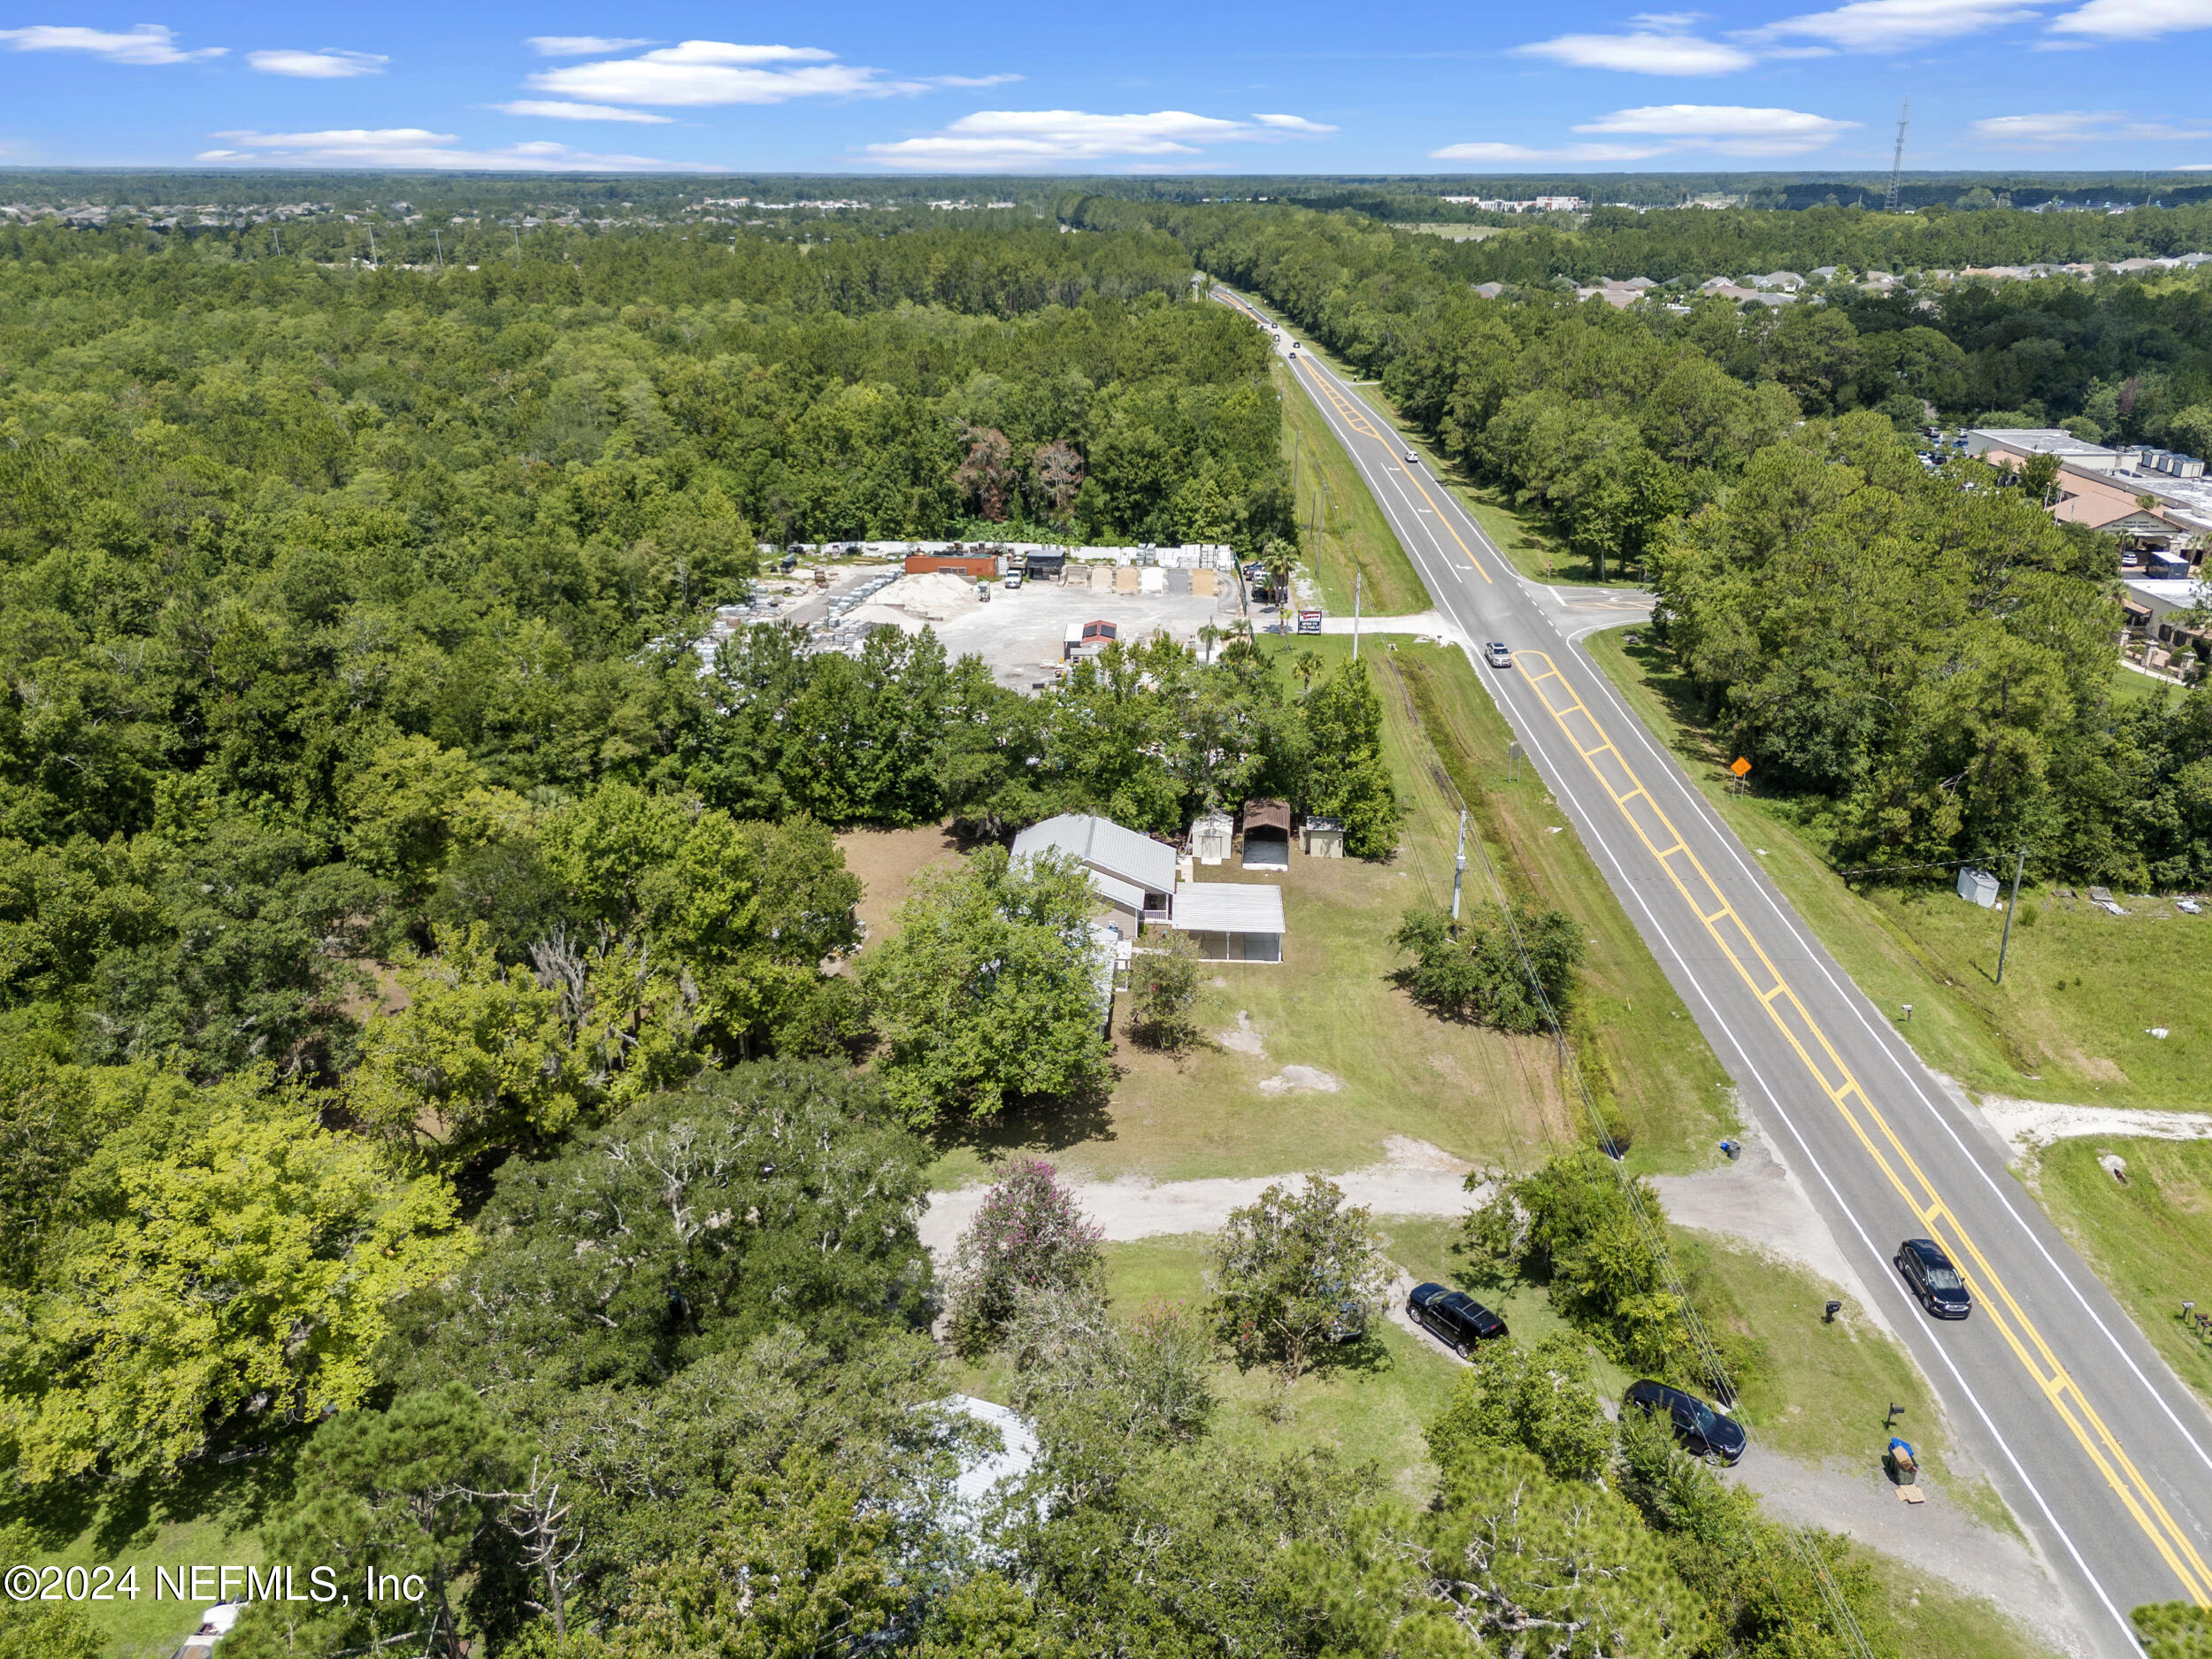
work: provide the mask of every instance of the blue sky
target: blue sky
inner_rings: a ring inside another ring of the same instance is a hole
[[[19,165],[705,169],[871,173],[981,171],[1322,173],[1887,166],[1900,98],[1913,100],[1908,167],[2212,168],[2212,116],[2193,113],[2212,61],[2212,0],[1856,0],[1820,11],[1774,5],[1663,13],[1566,6],[1120,4],[1110,7],[887,4],[881,0],[776,9],[663,4],[534,8],[370,4],[310,12],[296,6],[141,7],[119,14],[15,0],[0,17],[0,161]]]

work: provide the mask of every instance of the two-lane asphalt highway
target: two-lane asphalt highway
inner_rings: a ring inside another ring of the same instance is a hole
[[[1778,1149],[1796,1167],[1828,1225],[1942,1398],[1951,1425],[1993,1477],[2076,1605],[2083,1630],[2101,1653],[2140,1655],[2125,1616],[2136,1603],[2185,1599],[2212,1608],[2212,1422],[2008,1171],[2001,1142],[1920,1064],[1891,1021],[1838,966],[1664,748],[1649,735],[1577,641],[1620,619],[1517,574],[1447,490],[1405,457],[1407,445],[1343,379],[1300,349],[1291,365],[1367,482],[1440,611],[1471,642],[1504,641],[1515,666],[1494,671],[1474,652],[1475,667]],[[1975,1309],[1963,1323],[1934,1322],[1907,1290],[1893,1259],[1907,1237],[1937,1239],[1967,1278]],[[1881,1445],[1878,1417],[1869,1417],[1869,1458]]]

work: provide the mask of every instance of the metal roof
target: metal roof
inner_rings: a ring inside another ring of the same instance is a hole
[[[1021,831],[1013,841],[1012,855],[1017,859],[1048,850],[1071,854],[1085,864],[1149,892],[1166,894],[1174,890],[1178,858],[1172,849],[1106,819],[1093,815],[1061,814]]]
[[[1184,882],[1177,886],[1171,926],[1179,931],[1283,934],[1286,928],[1279,886],[1230,882]]]

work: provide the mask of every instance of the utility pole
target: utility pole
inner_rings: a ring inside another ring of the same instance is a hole
[[[438,269],[442,273],[442,242],[438,231],[434,228],[434,248],[436,256]]]
[[[1458,842],[1455,860],[1451,911],[1452,923],[1455,928],[1460,918],[1462,884],[1467,866],[1465,849],[1467,818],[1466,810],[1463,806],[1459,814]]]
[[[1359,626],[1361,616],[1362,587],[1363,572],[1356,568],[1355,607],[1352,634],[1352,658],[1356,663],[1359,654]]]
[[[1893,213],[1898,211],[1900,196],[1901,165],[1909,116],[1909,99],[1901,102],[1892,172],[1885,203],[1885,212]]]
[[[376,264],[376,256],[373,234],[373,224],[367,227],[367,230],[370,250],[370,264],[373,269]]]
[[[2018,905],[2020,887],[2024,867],[2024,844],[2018,851],[2016,872],[2001,944],[2001,952],[1995,982],[2001,986],[2012,922]]]

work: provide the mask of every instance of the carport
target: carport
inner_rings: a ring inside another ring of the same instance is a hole
[[[1287,870],[1293,813],[1286,802],[1277,800],[1256,800],[1244,803],[1242,866],[1248,869]]]
[[[1276,886],[1231,882],[1183,882],[1177,885],[1171,927],[1192,936],[1198,945],[1201,960],[1216,962],[1281,962],[1285,926],[1280,888]]]

